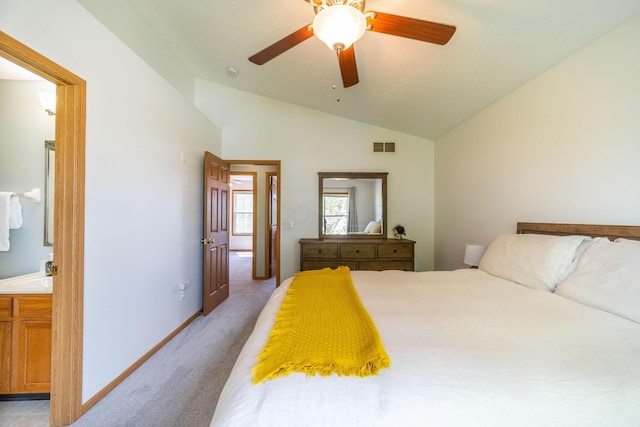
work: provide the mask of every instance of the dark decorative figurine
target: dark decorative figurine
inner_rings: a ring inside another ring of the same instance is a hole
[[[403,226],[401,225],[397,225],[393,228],[392,232],[395,238],[397,239],[401,239],[405,237],[405,230]]]

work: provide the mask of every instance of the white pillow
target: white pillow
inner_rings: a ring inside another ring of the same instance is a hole
[[[556,236],[532,234],[508,234],[499,237],[489,246],[480,261],[479,269],[491,274],[520,284],[530,288],[553,291],[557,285],[568,273],[579,254],[583,243],[588,243],[592,241],[591,237],[581,236]]]
[[[640,245],[640,241],[636,240],[627,239],[623,238],[618,238],[614,240],[617,243],[621,243],[635,245]]]
[[[609,312],[636,322],[640,324],[640,242],[622,239],[611,242],[606,239],[600,239],[589,247],[578,261],[574,271],[563,281],[559,284],[556,290],[557,294],[583,304]]]
[[[375,221],[370,221],[365,228],[363,232],[366,233],[371,233],[372,228],[376,225]]]
[[[380,222],[372,221],[370,221],[367,225],[364,230],[364,233],[380,233],[381,231],[381,226]]]

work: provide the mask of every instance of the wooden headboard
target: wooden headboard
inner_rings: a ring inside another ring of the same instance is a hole
[[[584,235],[594,237],[607,237],[611,240],[618,238],[622,238],[640,240],[640,226],[599,225],[587,224],[567,224],[545,223],[517,222],[517,234],[538,234],[561,235]]]

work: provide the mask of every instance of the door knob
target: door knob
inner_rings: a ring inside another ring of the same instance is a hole
[[[199,241],[203,244],[215,243],[215,240],[211,238],[205,238],[207,239],[202,239]]]

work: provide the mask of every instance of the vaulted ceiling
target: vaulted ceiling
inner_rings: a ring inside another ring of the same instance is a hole
[[[640,0],[412,0],[367,0],[365,9],[453,25],[458,28],[449,43],[443,46],[368,31],[355,45],[360,84],[346,89],[342,87],[336,54],[314,37],[261,66],[249,62],[248,57],[296,30],[312,22],[314,15],[313,9],[305,0],[110,0],[77,0],[94,16],[147,60],[154,50],[159,61],[179,61],[194,77],[374,125],[434,140],[463,121],[640,12]],[[229,68],[237,69],[237,75],[229,72]]]

